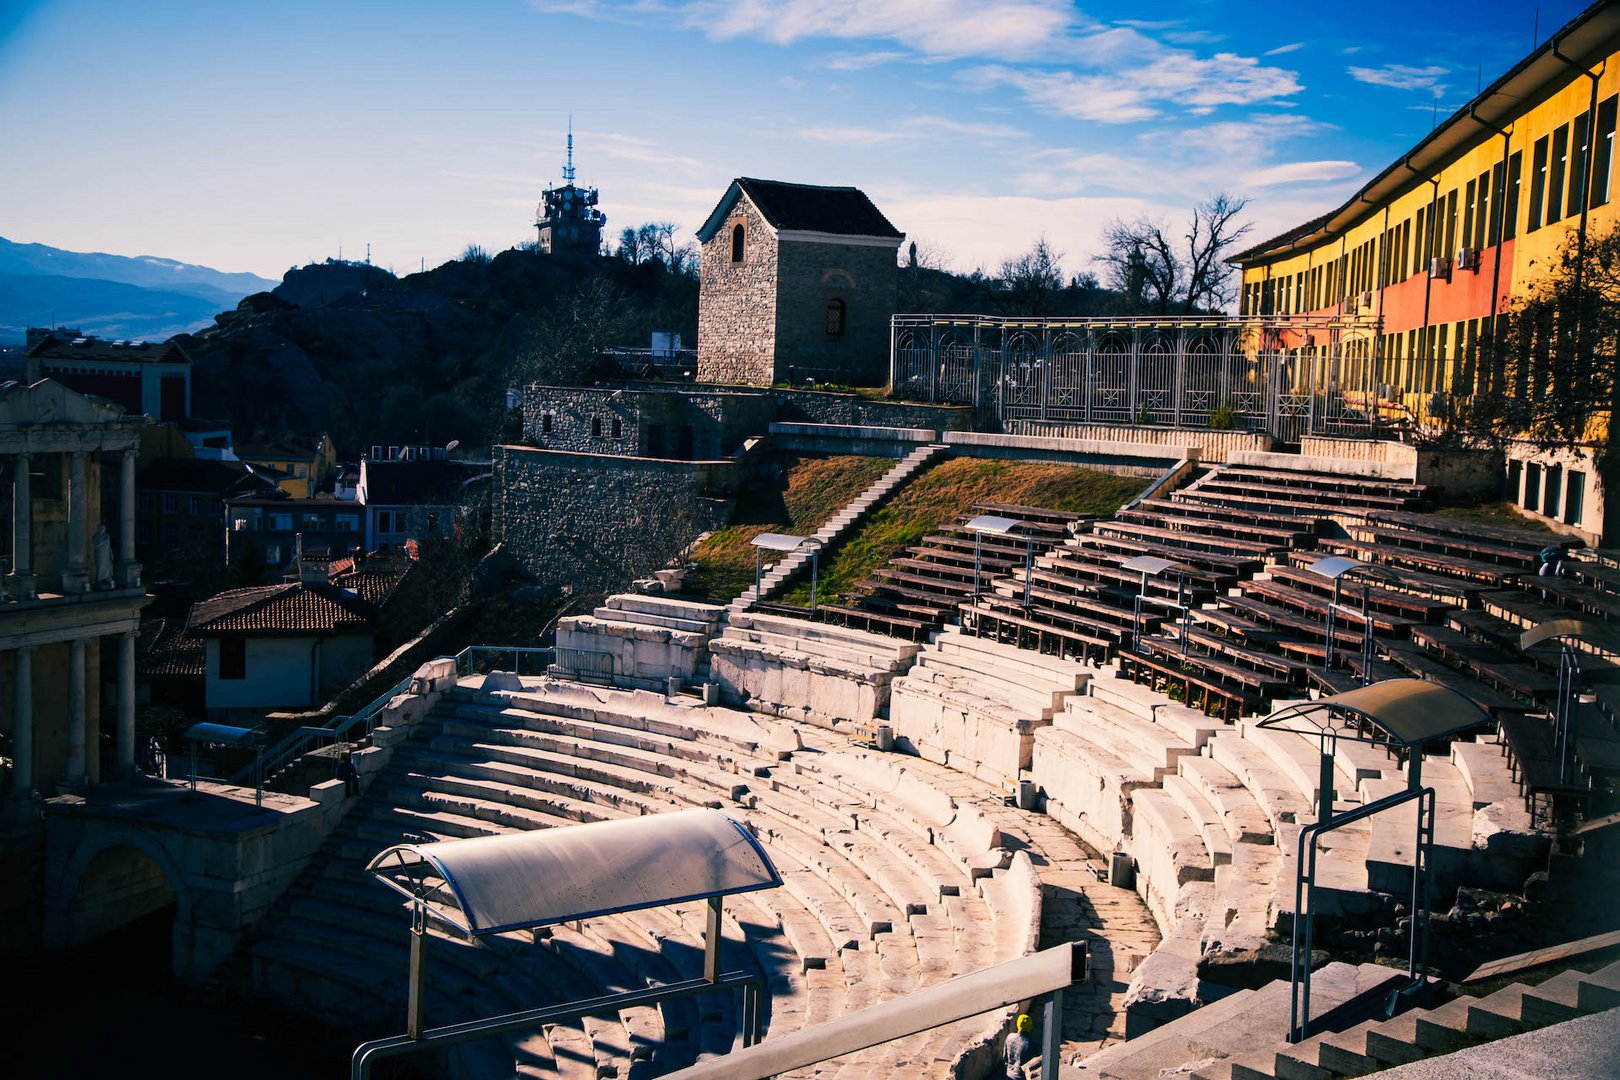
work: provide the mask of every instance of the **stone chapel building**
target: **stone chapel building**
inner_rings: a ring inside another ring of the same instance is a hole
[[[882,385],[888,376],[889,325],[897,303],[897,251],[904,237],[859,189],[737,178],[697,233],[702,246],[697,369],[698,381],[763,386],[811,381],[858,385]]]

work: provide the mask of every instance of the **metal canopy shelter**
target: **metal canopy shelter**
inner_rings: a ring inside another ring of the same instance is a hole
[[[761,599],[761,584],[763,551],[768,550],[791,553],[803,550],[810,551],[812,558],[812,574],[810,612],[815,612],[819,565],[819,555],[824,545],[820,538],[774,533],[761,533],[750,542],[756,549],[756,568],[754,598],[756,602]]]
[[[1180,615],[1180,648],[1185,655],[1187,647],[1189,620],[1186,582],[1187,578],[1201,573],[1196,568],[1157,556],[1143,555],[1130,558],[1121,563],[1121,569],[1142,574],[1141,584],[1133,602],[1133,648],[1141,652],[1142,632],[1142,612],[1144,604],[1148,578],[1168,572],[1177,575],[1177,602]]]
[[[1003,536],[1014,536],[1014,530],[1027,524],[1019,519],[998,515],[986,514],[972,517],[962,528],[974,534],[974,570],[972,598],[976,602],[980,594],[981,539],[984,534]],[[1027,532],[1024,536],[1026,543],[1026,562],[1025,566],[1023,606],[1027,609],[1030,604],[1030,592],[1033,558],[1033,536]]]
[[[741,824],[716,809],[695,809],[664,814],[442,842],[394,845],[372,858],[365,869],[409,900],[412,911],[410,977],[406,1034],[361,1044],[353,1056],[352,1076],[366,1076],[374,1059],[638,1004],[648,1004],[723,987],[742,987],[745,1043],[757,1041],[763,1016],[759,976],[719,970],[722,897],[781,886],[782,880],[763,848]],[[703,978],[549,1008],[484,1019],[424,1031],[426,921],[431,916],[471,939],[602,915],[698,900],[708,901]]]
[[[190,743],[190,766],[189,786],[192,791],[196,790],[198,776],[197,759],[197,747],[199,743],[236,748],[257,748],[263,739],[263,729],[240,727],[208,722],[200,722],[188,728],[184,734]],[[262,753],[256,752],[254,760],[248,767],[253,777],[256,807],[262,806],[263,784]]]
[[[1285,708],[1262,720],[1257,726],[1317,738],[1321,753],[1318,798],[1318,822],[1301,828],[1296,866],[1289,1042],[1296,1043],[1310,1035],[1310,957],[1314,933],[1314,900],[1318,839],[1325,833],[1414,801],[1417,805],[1411,908],[1408,991],[1424,985],[1427,962],[1429,903],[1429,867],[1434,839],[1435,790],[1421,785],[1421,766],[1424,743],[1454,736],[1489,723],[1491,717],[1468,698],[1446,687],[1416,679],[1393,679]],[[1335,745],[1339,739],[1384,745],[1407,757],[1408,779],[1407,789],[1335,815],[1333,781]]]
[[[1620,669],[1608,668],[1598,672],[1583,672],[1578,645],[1587,645],[1593,652],[1620,654],[1620,636],[1613,625],[1600,620],[1572,618],[1543,621],[1520,635],[1520,648],[1524,653],[1541,644],[1556,644],[1560,651],[1559,682],[1554,711],[1554,748],[1557,755],[1561,782],[1568,782],[1575,769],[1574,750],[1583,679],[1598,675],[1605,681],[1620,679]]]
[[[1395,570],[1387,566],[1367,562],[1346,556],[1329,556],[1311,563],[1307,568],[1312,572],[1332,580],[1334,591],[1326,613],[1324,660],[1323,673],[1331,672],[1334,655],[1335,614],[1344,609],[1341,602],[1343,581],[1348,577],[1360,578],[1362,585],[1362,604],[1360,614],[1363,627],[1362,656],[1362,677],[1364,685],[1373,683],[1372,670],[1376,654],[1374,628],[1370,612],[1370,594],[1372,580],[1377,579],[1393,584],[1398,584],[1403,580]]]

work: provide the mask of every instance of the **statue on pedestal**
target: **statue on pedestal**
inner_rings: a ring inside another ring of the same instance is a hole
[[[113,573],[113,557],[111,541],[104,522],[98,524],[97,530],[93,538],[93,566],[92,587],[97,590],[107,590],[115,588]]]

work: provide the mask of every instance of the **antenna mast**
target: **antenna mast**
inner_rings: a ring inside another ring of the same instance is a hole
[[[572,119],[570,114],[568,123],[567,146],[567,158],[563,173],[566,185],[573,185],[575,178],[575,171],[573,163],[573,150]]]

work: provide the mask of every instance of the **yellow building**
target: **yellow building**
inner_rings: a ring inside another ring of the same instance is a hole
[[[1620,91],[1620,2],[1601,0],[1574,19],[1336,209],[1235,257],[1242,272],[1241,312],[1246,315],[1342,314],[1364,317],[1374,331],[1357,347],[1376,367],[1380,398],[1390,407],[1420,416],[1446,395],[1471,393],[1478,387],[1526,393],[1527,387],[1491,386],[1496,370],[1487,360],[1496,323],[1574,233],[1598,234],[1614,227],[1620,195],[1614,188],[1616,120]],[[1509,452],[1508,494],[1527,510],[1593,535],[1600,531],[1601,507],[1589,454],[1541,454],[1522,446]]]

